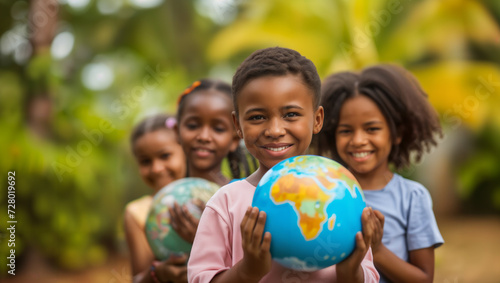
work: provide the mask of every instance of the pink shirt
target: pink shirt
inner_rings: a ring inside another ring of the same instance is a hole
[[[255,187],[245,180],[231,183],[221,188],[208,202],[201,218],[191,252],[188,264],[188,281],[195,283],[201,282],[203,283],[210,282],[215,275],[232,267],[243,258],[242,240],[240,226],[246,210],[251,205]],[[288,269],[273,261],[270,272],[259,282],[336,282],[336,265],[313,272],[301,272]],[[365,282],[379,282],[379,275],[374,266],[371,250],[369,249],[361,265],[363,269]]]

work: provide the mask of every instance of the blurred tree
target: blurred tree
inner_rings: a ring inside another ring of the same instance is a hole
[[[128,135],[134,123],[146,115],[162,111],[174,112],[177,96],[191,81],[207,74],[209,68],[203,52],[204,44],[218,27],[209,19],[196,15],[193,1],[111,1],[70,2],[34,0],[29,1],[0,2],[1,41],[0,52],[0,126],[3,133],[0,139],[0,147],[5,148],[5,156],[0,161],[1,172],[16,171],[16,195],[18,227],[16,231],[16,243],[17,267],[22,270],[22,255],[31,249],[39,250],[56,265],[68,269],[79,269],[104,263],[110,252],[118,249],[122,210],[126,201],[149,192],[138,176],[134,161],[129,150]],[[9,248],[1,238],[0,254],[6,254]],[[139,5],[155,2],[161,4],[152,10]],[[6,195],[1,194],[0,207],[6,209]],[[1,275],[5,274],[6,266],[0,266]],[[4,221],[0,229],[6,229]]]
[[[399,62],[416,74],[429,94],[431,101],[440,113],[447,132],[468,126],[477,136],[475,149],[457,168],[460,173],[460,186],[463,198],[473,198],[476,191],[484,192],[493,199],[498,199],[500,189],[494,185],[498,177],[489,169],[500,166],[500,155],[487,154],[496,150],[497,138],[490,133],[500,129],[499,100],[500,5],[495,0],[396,1],[386,0],[364,1],[326,1],[160,0],[30,1],[0,1],[0,148],[4,149],[0,164],[1,172],[17,171],[16,189],[17,215],[20,224],[17,231],[16,251],[19,256],[31,248],[39,250],[56,264],[69,269],[78,269],[102,263],[117,246],[123,206],[127,201],[148,192],[137,175],[134,161],[129,152],[128,135],[132,126],[145,115],[161,111],[174,112],[177,95],[193,81],[208,74],[230,78],[237,65],[254,49],[278,45],[293,48],[312,59],[323,77],[334,71],[358,69],[382,61]],[[6,208],[6,194],[0,196],[0,209]],[[8,247],[1,242],[0,251],[4,255]],[[0,222],[0,229],[5,229],[5,222]]]
[[[57,24],[59,5],[56,0],[42,1],[44,0],[34,0],[30,2],[28,17],[30,20],[27,26],[30,34],[30,40],[32,48],[32,60],[42,60],[49,56],[50,46],[55,35],[56,28]],[[26,102],[27,107],[26,111],[27,115],[27,126],[32,132],[40,137],[47,137],[49,134],[49,128],[52,121],[52,111],[53,113],[52,96],[49,87],[46,83],[49,69],[44,70],[29,82],[30,89],[27,89]]]
[[[380,62],[391,62],[403,65],[415,74],[429,95],[430,101],[440,114],[446,135],[463,127],[473,129],[472,133],[492,140],[490,135],[481,134],[487,123],[490,130],[500,131],[500,115],[497,110],[500,106],[500,59],[498,51],[500,46],[500,7],[497,1],[455,0],[435,1],[431,0],[409,1],[378,0],[374,1],[328,1],[312,4],[305,1],[270,1],[258,0],[245,3],[245,8],[232,24],[219,32],[208,47],[208,54],[214,63],[225,59],[235,65],[255,49],[278,45],[295,49],[313,61],[322,77],[337,71],[358,69]],[[470,160],[462,160],[463,163],[452,164],[452,170],[459,170],[461,175],[459,186],[470,193],[460,195],[466,199],[472,192],[480,190],[491,198],[500,194],[498,187],[490,188],[484,192],[484,183],[492,184],[497,180],[490,174],[477,174],[486,164],[500,166],[500,156],[485,158],[478,153]],[[452,196],[454,188],[442,187],[444,195]],[[415,167],[405,172],[414,172]],[[486,179],[469,176],[482,176]]]

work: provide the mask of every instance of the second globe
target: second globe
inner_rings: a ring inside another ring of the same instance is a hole
[[[170,220],[170,216],[168,208],[172,208],[175,201],[180,205],[186,205],[189,211],[195,218],[199,219],[202,212],[193,202],[196,198],[206,203],[210,198],[220,187],[216,184],[208,181],[204,179],[191,177],[182,179],[172,182],[157,192],[153,199],[152,204],[146,222],[145,230],[147,239],[156,259],[160,260],[164,260],[168,259],[172,256],[181,256],[189,253],[191,249],[191,244],[182,239],[172,228]]]

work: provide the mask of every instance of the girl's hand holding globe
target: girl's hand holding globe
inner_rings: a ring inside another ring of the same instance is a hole
[[[184,255],[179,257],[173,256],[166,260],[162,262],[158,261],[154,261],[153,264],[155,267],[155,272],[158,279],[162,282],[187,282],[187,268],[186,264],[188,256]],[[167,277],[170,280],[166,280]]]
[[[205,203],[199,199],[194,199],[193,201],[188,203],[181,206],[176,202],[175,202],[173,207],[168,207],[170,216],[170,223],[172,227],[182,239],[191,244],[193,243],[197,228],[200,220],[192,215],[189,210],[194,210],[199,211],[200,216],[205,207]],[[188,206],[192,206],[189,209]]]
[[[356,240],[356,247],[350,256],[336,265],[337,277],[337,281],[342,282],[360,282],[364,279],[363,271],[360,265],[364,258],[376,234],[383,231],[383,223],[381,223],[371,207],[367,207],[363,209],[361,219],[363,232],[357,232],[355,236]],[[378,212],[381,216],[381,212],[375,211]]]
[[[219,188],[217,184],[208,181],[204,179],[191,177],[181,179],[173,182],[161,189],[154,197],[146,222],[146,236],[149,244],[157,260],[167,260],[173,257],[177,258],[189,254],[191,248],[195,233],[204,205]],[[203,204],[202,206],[197,200],[201,200]],[[171,219],[174,214],[176,219]]]

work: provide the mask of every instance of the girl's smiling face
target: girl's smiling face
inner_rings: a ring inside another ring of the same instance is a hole
[[[135,157],[139,166],[140,174],[145,183],[156,191],[173,181],[184,177],[186,170],[186,160],[184,154],[180,145],[177,141],[175,133],[171,130],[158,130],[146,133],[136,140],[133,149]]]
[[[313,95],[300,76],[290,74],[283,76],[267,76],[259,77],[250,81],[243,87],[238,95],[237,105],[238,109],[238,117],[234,114],[233,119],[240,137],[244,139],[247,148],[254,157],[259,160],[261,171],[265,172],[280,161],[290,157],[305,154],[310,144],[313,134],[320,132],[323,121],[323,108],[314,109]]]
[[[179,135],[183,150],[187,157],[190,170],[207,172],[213,170],[220,170],[221,163],[223,159],[230,151],[234,151],[237,147],[239,139],[235,136],[234,127],[231,120],[232,104],[230,97],[225,94],[213,89],[209,89],[190,94],[187,98],[183,113],[178,125]]]
[[[380,175],[389,171],[388,162],[388,158],[392,147],[392,143],[390,129],[386,119],[375,102],[364,95],[358,95],[354,97],[347,99],[342,106],[339,116],[339,122],[336,131],[336,143],[337,151],[340,157],[356,177],[375,174]],[[397,141],[399,144],[400,140],[398,137]]]

